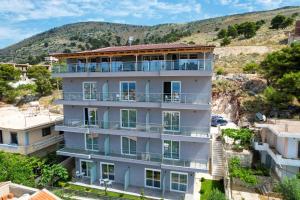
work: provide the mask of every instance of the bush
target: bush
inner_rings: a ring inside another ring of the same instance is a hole
[[[219,75],[224,75],[225,73],[225,69],[222,67],[218,67],[216,70],[216,74]]]
[[[217,189],[213,189],[209,196],[208,196],[207,200],[227,200],[227,199],[224,193],[223,193]]]
[[[285,179],[280,182],[280,183],[276,185],[275,190],[280,193],[283,197],[284,200],[299,200],[300,198],[300,180],[296,178],[290,178],[292,179],[285,178]]]
[[[293,24],[294,20],[293,16],[292,18],[290,17],[286,17],[282,15],[276,15],[271,21],[271,28],[274,29],[280,29],[280,28],[282,29],[287,27]]]
[[[233,139],[234,140],[234,144],[236,144],[236,141],[239,140],[241,145],[245,148],[247,148],[249,147],[251,143],[251,139],[253,135],[253,131],[250,131],[252,130],[246,128],[238,129],[227,128],[222,130],[222,137],[227,136]]]
[[[226,38],[225,36],[221,42],[221,46],[226,46],[230,44],[231,43],[231,39],[230,38],[226,36]]]
[[[205,181],[205,178],[203,177],[201,177],[200,181],[203,182]]]
[[[227,36],[227,30],[225,29],[221,29],[218,33],[217,35],[219,39],[221,39]]]
[[[258,64],[254,62],[249,62],[251,63],[247,63],[243,68],[243,71],[247,73],[253,74],[259,69],[259,65]]]

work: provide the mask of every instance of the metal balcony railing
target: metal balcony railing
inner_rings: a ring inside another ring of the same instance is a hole
[[[120,130],[137,131],[151,133],[157,133],[169,135],[183,136],[196,137],[210,138],[210,134],[209,127],[201,127],[185,126],[181,126],[175,125],[171,127],[166,125],[151,123],[139,123],[135,122],[123,123],[119,121],[107,121],[84,122],[83,120],[77,119],[65,119],[64,122],[58,123],[57,126],[73,127],[82,128],[99,129]]]
[[[65,66],[54,66],[52,69],[52,73],[69,73],[92,72],[130,72],[134,71],[149,72],[163,71],[178,70],[187,70],[208,71],[212,71],[212,59],[181,59],[179,60],[165,60],[143,61],[128,61],[124,62],[124,61],[101,62],[99,63],[95,62],[87,63],[70,63]]]
[[[67,101],[79,101],[90,100],[99,101],[122,102],[143,102],[166,103],[170,103],[193,104],[209,104],[210,100],[210,96],[208,94],[190,93],[167,94],[165,93],[140,93],[132,92],[128,94],[123,94],[119,92],[103,93],[92,93],[72,92],[63,92],[60,96],[61,99]]]
[[[208,170],[209,169],[208,164],[208,160],[202,159],[193,160],[191,161],[180,159],[172,160],[174,159],[168,159],[164,158],[162,154],[157,153],[145,152],[135,152],[135,154],[123,154],[119,152],[112,149],[110,149],[106,152],[104,149],[96,150],[98,151],[75,148],[64,147],[56,152],[60,154],[66,154],[64,155],[70,154],[74,155],[75,154],[81,154],[88,155],[94,158],[97,158],[97,156],[107,156],[117,158],[121,158],[137,160],[143,161],[156,162],[165,165],[180,167],[193,168],[197,169]]]

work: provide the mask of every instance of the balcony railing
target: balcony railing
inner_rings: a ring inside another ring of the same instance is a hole
[[[192,168],[204,170],[208,170],[208,160],[202,159],[204,160],[197,160],[189,161],[181,159],[175,160],[167,159],[162,156],[163,155],[158,153],[144,152],[137,152],[134,154],[130,155],[121,153],[111,149],[110,150],[106,152],[102,149],[98,150],[99,151],[90,150],[75,148],[63,147],[62,149],[58,150],[58,154],[62,154],[66,155],[70,154],[74,155],[75,154],[82,154],[91,156],[93,158],[97,158],[97,156],[107,156],[117,158],[122,158],[136,160],[154,162],[156,162],[160,164],[173,166],[180,167]]]
[[[133,93],[125,95],[119,92],[106,93],[102,93],[84,94],[81,92],[62,92],[60,99],[68,101],[77,101],[90,100],[99,101],[122,102],[142,102],[167,103],[171,103],[194,104],[208,104],[210,101],[209,94],[185,93],[174,94],[154,93]]]
[[[67,66],[54,66],[52,69],[52,73],[77,73],[84,72],[129,72],[133,71],[150,72],[162,71],[167,70],[167,71],[174,70],[187,70],[208,71],[212,71],[212,59],[181,59],[179,60],[166,60],[144,61],[133,62],[127,61],[129,62],[117,61],[107,62],[95,63],[97,62],[89,63],[79,63],[67,64]]]
[[[29,154],[34,152],[52,145],[59,142],[63,141],[63,135],[57,135],[48,138],[44,140],[39,141],[29,145],[25,145],[9,144],[0,144],[0,150],[8,151],[8,152],[24,154]]]
[[[174,126],[173,130],[169,130],[170,128],[165,125],[152,123],[138,123],[134,122],[127,124],[122,124],[122,122],[118,121],[106,121],[108,122],[103,121],[92,123],[85,122],[79,119],[68,119],[61,123],[58,123],[57,126],[73,127],[82,128],[97,129],[120,130],[137,131],[151,133],[157,133],[169,135],[184,136],[197,137],[210,138],[210,136],[209,127],[205,128],[205,127],[180,126],[176,126],[176,127],[180,127],[176,131]]]

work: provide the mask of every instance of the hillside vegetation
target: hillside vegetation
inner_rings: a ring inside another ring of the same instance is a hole
[[[255,37],[247,39],[237,37],[231,41],[230,46],[245,45],[268,45],[279,46],[286,43],[286,36],[284,31],[293,29],[289,27],[284,30],[279,30],[269,29],[271,20],[275,16],[279,14],[287,16],[291,16],[295,13],[300,13],[300,7],[286,7],[284,8],[268,11],[248,13],[243,14],[220,17],[180,24],[164,24],[152,26],[145,26],[122,24],[99,22],[85,22],[70,24],[55,28],[45,32],[38,34],[13,45],[0,50],[0,61],[5,62],[12,61],[20,63],[28,62],[34,64],[38,63],[43,60],[44,56],[50,52],[64,52],[79,51],[115,45],[126,45],[128,42],[128,37],[133,35],[134,39],[133,44],[179,42],[195,44],[214,44],[218,46],[222,41],[216,37],[220,29],[227,29],[228,25],[240,24],[246,22],[256,22],[263,19],[266,23],[259,29]]]

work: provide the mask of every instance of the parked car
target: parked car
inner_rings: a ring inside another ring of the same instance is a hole
[[[211,122],[211,126],[216,127],[219,125],[220,126],[226,126],[228,122],[228,121],[223,118],[224,117],[218,116],[212,116]]]

